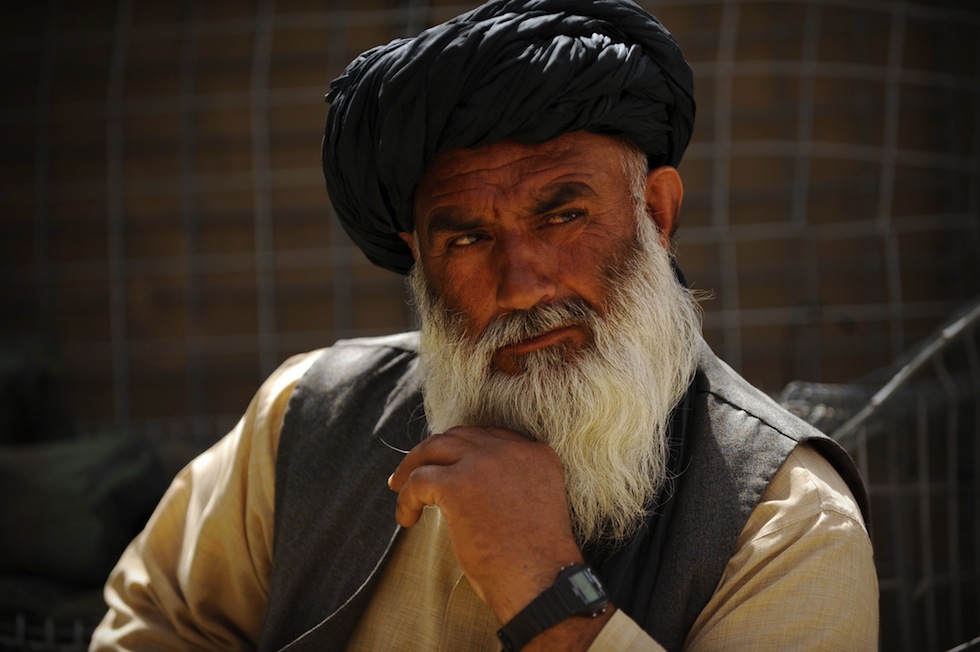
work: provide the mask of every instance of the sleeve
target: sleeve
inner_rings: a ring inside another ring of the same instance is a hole
[[[844,482],[828,461],[808,445],[799,445],[776,475],[741,532],[734,552],[713,595],[688,634],[684,649],[693,652],[771,649],[828,650],[877,650],[878,620],[878,587],[870,540],[855,500]],[[590,647],[590,652],[658,652],[664,649],[623,612],[617,612]]]
[[[878,650],[878,584],[870,539],[856,503],[845,482],[827,460],[807,444],[796,448],[777,474],[743,530],[712,599],[699,616],[684,645],[691,651],[777,649],[823,650],[827,649]]]
[[[314,352],[290,359],[265,382],[234,429],[179,473],[142,531],[123,554],[107,581],[104,594],[109,610],[93,634],[90,650],[179,650],[196,649],[232,650],[255,649],[265,612],[272,548],[276,452],[283,415],[293,388],[317,356]]]
[[[640,626],[622,611],[617,610],[603,628],[598,636],[589,647],[588,652],[666,652],[664,648],[647,634]]]

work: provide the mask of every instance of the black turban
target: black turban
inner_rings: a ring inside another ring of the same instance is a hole
[[[409,249],[396,234],[413,230],[412,204],[415,187],[437,154],[448,149],[477,146],[508,140],[529,144],[540,143],[577,130],[627,136],[647,153],[651,166],[678,164],[690,139],[694,120],[693,75],[677,44],[659,20],[628,0],[495,0],[413,37],[364,51],[332,84],[327,99],[331,104],[323,144],[322,159],[328,191],[345,230],[373,263],[404,274],[414,264]]]

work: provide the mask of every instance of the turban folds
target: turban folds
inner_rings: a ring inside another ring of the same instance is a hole
[[[409,250],[397,233],[413,231],[412,203],[415,187],[437,154],[448,149],[479,146],[507,140],[528,144],[541,143],[577,129],[628,137],[646,152],[651,165],[678,165],[690,138],[694,120],[693,75],[677,44],[658,20],[628,0],[495,0],[408,39],[399,39],[364,52],[332,83],[327,99],[331,104],[323,143],[322,158],[327,188],[340,221],[353,240],[374,264],[405,274],[414,263]]]

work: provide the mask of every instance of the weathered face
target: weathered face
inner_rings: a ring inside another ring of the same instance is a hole
[[[417,189],[415,236],[403,235],[418,261],[408,278],[421,318],[418,371],[425,403],[425,419],[434,434],[459,426],[505,428],[551,446],[561,457],[574,528],[579,541],[624,540],[641,527],[651,501],[666,478],[667,436],[671,411],[690,384],[701,343],[699,312],[691,293],[677,282],[666,247],[683,192],[673,167],[646,171],[646,157],[615,140],[579,133],[533,147],[505,143],[478,149],[450,151],[439,158]]]
[[[451,150],[440,154],[417,187],[415,201],[416,234],[403,234],[441,304],[462,315],[468,333],[476,339],[498,315],[529,309],[538,304],[578,297],[603,314],[606,273],[635,239],[635,207],[622,159],[624,146],[613,138],[577,131],[536,146],[504,142],[480,148]],[[516,374],[520,356],[544,347],[559,346],[574,349],[588,342],[589,334],[573,324],[501,349],[492,361],[499,370]],[[650,214],[665,215],[661,209]]]

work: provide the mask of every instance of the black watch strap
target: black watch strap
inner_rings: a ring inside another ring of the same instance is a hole
[[[608,599],[599,579],[591,568],[584,564],[574,564],[561,569],[554,584],[543,592],[500,629],[497,633],[506,652],[515,652],[519,650],[540,633],[572,616],[578,615],[594,617],[603,612],[608,604]]]

